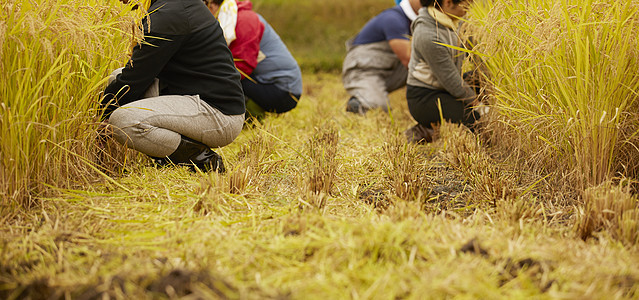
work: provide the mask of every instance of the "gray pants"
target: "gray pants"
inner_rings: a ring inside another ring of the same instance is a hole
[[[173,95],[159,96],[159,87],[157,79],[145,94],[145,98],[125,105],[115,110],[107,121],[113,126],[115,139],[125,145],[153,157],[164,157],[173,153],[180,143],[182,135],[205,144],[211,147],[220,147],[230,144],[241,132],[244,121],[244,115],[225,115],[202,100],[196,95],[191,96]],[[120,68],[114,72],[113,76],[121,72]]]
[[[407,75],[407,69],[396,56],[386,41],[369,44],[352,46],[348,45],[348,52],[344,60],[342,74],[342,78],[343,84],[346,90],[350,95],[355,97],[361,102],[363,106],[369,109],[374,108],[381,108],[386,111],[388,110],[388,94],[406,85]]]

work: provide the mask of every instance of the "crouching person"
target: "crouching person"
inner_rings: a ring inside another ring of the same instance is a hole
[[[234,58],[236,66],[240,71],[242,78],[241,82],[247,101],[247,109],[251,115],[258,117],[264,112],[285,113],[296,107],[302,93],[302,78],[301,71],[296,61],[280,37],[264,18],[252,10],[252,3],[248,0],[235,2],[235,0],[204,0],[210,11],[222,23],[235,23],[235,29],[225,28],[225,36],[231,33],[234,37],[229,46]],[[237,6],[237,15],[223,13],[219,10],[225,6],[227,2],[234,2]],[[227,20],[235,17],[235,22]]]
[[[418,124],[405,132],[408,142],[431,142],[433,138],[433,125],[439,123],[442,116],[445,120],[455,123],[460,123],[472,129],[474,123],[479,118],[479,114],[472,108],[478,103],[475,90],[465,81],[460,71],[466,54],[452,47],[463,47],[457,31],[460,18],[464,16],[471,1],[467,0],[420,0],[423,7],[419,11],[419,15],[412,25],[413,29],[412,51],[409,67],[406,95],[409,111]]]
[[[410,56],[410,31],[411,21],[417,17],[416,13],[421,6],[419,0],[402,0],[399,5],[382,12],[367,22],[355,38],[347,41],[347,53],[342,66],[342,80],[344,87],[350,96],[346,105],[346,111],[358,114],[364,114],[369,110],[377,108],[387,111],[389,102],[388,94],[405,86],[407,75],[407,67]]]
[[[211,147],[222,147],[232,142],[241,132],[244,121],[245,107],[239,72],[235,69],[231,53],[227,46],[220,26],[201,0],[152,0],[148,10],[149,14],[143,21],[144,41],[135,47],[130,60],[123,69],[114,72],[111,82],[105,90],[101,105],[105,108],[103,116],[113,128],[116,141],[152,157],[157,164],[173,163],[177,165],[187,165],[194,169],[224,171],[222,159]],[[119,0],[125,3],[129,0]]]

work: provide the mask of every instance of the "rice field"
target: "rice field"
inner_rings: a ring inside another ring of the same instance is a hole
[[[215,151],[223,156],[228,171],[224,174],[191,173],[185,168],[154,168],[147,158],[100,136],[96,117],[97,103],[107,75],[125,61],[134,39],[134,14],[117,2],[8,0],[0,4],[0,217],[0,299],[484,299],[635,299],[639,294],[639,212],[637,196],[638,74],[636,33],[639,1],[612,3],[590,0],[586,5],[575,0],[539,0],[523,3],[475,1],[465,32],[477,41],[470,64],[479,61],[490,111],[478,135],[452,124],[442,124],[437,142],[426,145],[405,144],[402,131],[413,125],[402,89],[391,94],[391,111],[356,116],[343,111],[347,97],[336,71],[343,48],[341,37],[352,35],[377,10],[361,8],[391,6],[393,1],[377,0],[349,5],[336,0],[322,2],[255,0],[256,7],[280,33],[302,65],[305,91],[297,108],[283,115],[268,115],[259,123],[247,127],[233,144]],[[332,17],[353,16],[354,25],[319,34],[311,26],[283,26],[295,11],[297,20],[313,19],[315,24],[329,24]],[[327,58],[320,62],[305,33],[340,37],[325,39]]]

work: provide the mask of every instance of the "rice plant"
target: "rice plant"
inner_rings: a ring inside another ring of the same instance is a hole
[[[494,106],[498,114],[495,123],[498,127],[495,145],[525,160],[527,165],[539,173],[552,173],[577,191],[620,175],[637,176],[637,164],[630,165],[639,155],[636,136],[639,131],[637,116],[639,81],[639,42],[638,38],[639,4],[635,1],[562,0],[518,1],[476,1],[472,11],[472,32],[479,44],[476,50],[485,54],[484,61],[494,94]]]
[[[524,83],[554,66],[536,57],[516,52],[503,53],[506,68],[523,57],[527,72],[500,71],[497,52],[485,58],[489,72],[497,115],[481,130],[492,134],[477,137],[456,125],[442,124],[438,141],[425,145],[406,145],[400,132],[413,124],[402,90],[391,94],[391,112],[371,111],[365,116],[354,116],[343,111],[347,96],[336,74],[304,74],[305,92],[297,108],[283,115],[268,114],[253,127],[246,127],[234,143],[219,150],[229,168],[227,173],[191,173],[185,168],[154,168],[143,163],[128,165],[126,173],[105,180],[98,176],[105,164],[114,163],[113,156],[122,155],[122,162],[132,158],[114,143],[98,139],[95,115],[103,78],[123,62],[133,41],[131,11],[114,1],[114,8],[103,7],[109,17],[94,16],[96,29],[104,39],[93,37],[94,31],[52,35],[52,27],[33,27],[50,36],[55,56],[43,58],[61,90],[74,90],[90,79],[94,84],[74,98],[85,96],[82,111],[74,101],[55,102],[45,79],[39,102],[8,100],[5,79],[25,85],[31,81],[4,73],[30,75],[36,83],[39,75],[15,66],[30,59],[30,66],[39,66],[28,47],[38,47],[27,32],[13,39],[3,38],[1,67],[12,65],[0,72],[2,149],[0,175],[4,208],[36,202],[17,198],[17,194],[41,198],[39,209],[26,209],[16,218],[4,217],[0,232],[0,299],[44,298],[187,299],[424,299],[464,298],[481,299],[636,299],[639,294],[637,203],[631,169],[636,165],[636,130],[631,105],[618,114],[613,172],[619,171],[630,178],[584,190],[577,186],[591,184],[580,175],[584,165],[575,162],[582,157],[561,147],[575,144],[576,129],[591,123],[573,118],[569,126],[558,126],[558,106],[535,118],[519,118],[535,113],[517,105],[520,96],[503,83],[517,83],[516,88],[531,90]],[[544,17],[525,23],[515,17],[580,11],[565,0],[558,0],[556,7],[541,0],[524,5],[497,0],[492,6],[477,6],[473,21],[504,30],[540,26]],[[100,5],[84,10],[69,2],[42,2],[54,10],[39,15],[74,16],[73,22],[85,22],[83,15],[95,14]],[[504,37],[496,30],[482,35],[480,47],[522,41],[533,33]],[[0,38],[24,29],[5,26],[5,16],[32,1],[11,1],[9,6],[1,3]],[[562,176],[580,194],[563,203],[549,175]],[[593,29],[633,19],[619,10],[613,19],[588,22],[579,25]],[[545,108],[564,98],[560,89],[543,92],[554,101],[543,102]],[[96,43],[64,45],[75,36],[86,37]],[[54,197],[42,197],[49,187],[67,187]],[[542,77],[538,83],[548,89],[559,84]],[[513,18],[481,23],[504,15],[509,10]],[[13,48],[27,42],[34,44],[23,48],[24,56]],[[105,142],[105,151],[96,153],[93,145]],[[562,28],[553,42],[564,45]],[[575,25],[565,36],[571,38],[580,27]],[[329,1],[315,3],[330,12]],[[15,170],[24,170],[21,177],[12,177]],[[531,42],[546,38],[541,31]],[[554,72],[571,67],[568,61]],[[523,103],[532,106],[532,95]],[[272,0],[276,5],[290,0]]]
[[[385,163],[383,169],[386,177],[388,181],[388,185],[398,199],[421,202],[429,195],[428,187],[425,178],[422,174],[424,167],[423,157],[419,148],[414,145],[408,144],[404,141],[404,136],[399,133],[395,133],[390,140],[383,148],[385,156]]]
[[[2,198],[1,209],[9,213],[16,212],[17,207],[30,207],[37,203],[36,198],[52,191],[51,187],[62,188],[93,183],[106,173],[113,175],[118,173],[129,158],[129,151],[107,138],[103,127],[98,124],[100,91],[105,87],[107,75],[127,59],[127,54],[140,36],[134,22],[144,16],[144,10],[130,10],[136,5],[148,7],[149,1],[132,2],[129,6],[106,5],[102,2],[52,1],[25,1],[9,1],[2,4],[3,21],[0,25],[0,70],[3,76],[0,86],[2,137],[0,157],[2,183],[0,187]]]
[[[114,42],[131,40],[131,20],[122,9],[96,1],[83,2],[75,1],[55,1],[7,0],[0,4],[0,105],[0,173],[0,209],[4,214],[15,212],[17,207],[30,207],[36,204],[35,197],[44,194],[51,187],[68,187],[81,183],[93,181],[98,173],[93,165],[97,133],[97,105],[108,74],[125,59],[130,43]]]

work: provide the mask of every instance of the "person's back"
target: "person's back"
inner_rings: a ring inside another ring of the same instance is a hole
[[[300,68],[295,59],[279,36],[266,20],[259,14],[258,15],[265,28],[260,45],[260,50],[264,55],[264,59],[259,62],[253,73],[253,77],[259,82],[263,84],[273,84],[279,88],[292,94],[298,99],[302,93],[302,77]]]
[[[111,95],[115,95],[126,85],[130,89],[125,95],[118,95],[118,104],[123,105],[140,99],[155,78],[160,80],[162,87],[159,91],[159,95],[198,95],[210,105],[228,114],[242,114],[244,109],[241,99],[242,93],[237,88],[239,77],[233,66],[232,56],[221,38],[222,32],[216,24],[216,20],[201,8],[201,1],[191,0],[155,0],[149,9],[151,13],[143,22],[145,37],[142,47],[135,47],[131,60],[105,91],[104,102],[112,100]]]
[[[300,68],[284,43],[275,31],[264,18],[252,10],[252,3],[248,0],[237,2],[238,11],[235,30],[236,38],[229,46],[235,60],[237,68],[243,73],[241,82],[244,93],[246,95],[249,112],[255,116],[260,115],[265,111],[280,113],[286,112],[296,107],[302,92],[302,78]],[[210,0],[207,4],[211,12],[215,16],[224,0]]]
[[[342,80],[345,88],[351,96],[347,104],[347,111],[362,114],[370,109],[377,108],[388,110],[388,93],[405,86],[407,73],[407,66],[410,56],[410,23],[416,16],[416,12],[421,6],[418,0],[403,0],[399,5],[382,12],[370,20],[355,37],[347,43],[347,54],[344,60],[342,72]]]
[[[394,6],[396,7],[389,8],[381,12],[366,23],[352,41],[351,45],[358,45],[376,43],[374,42],[389,41],[395,39],[409,40],[411,20],[404,12],[400,6]]]
[[[460,20],[465,14],[469,4],[468,0],[421,0],[425,8],[419,9],[419,16],[413,24],[414,32],[412,55],[409,66],[406,94],[409,111],[418,124],[404,132],[409,142],[429,142],[433,140],[435,125],[439,124],[442,118],[447,121],[464,124],[472,130],[474,122],[481,116],[473,108],[477,103],[477,94],[469,84],[465,82],[462,68],[465,56],[463,51],[456,50],[463,46],[458,34]]]

